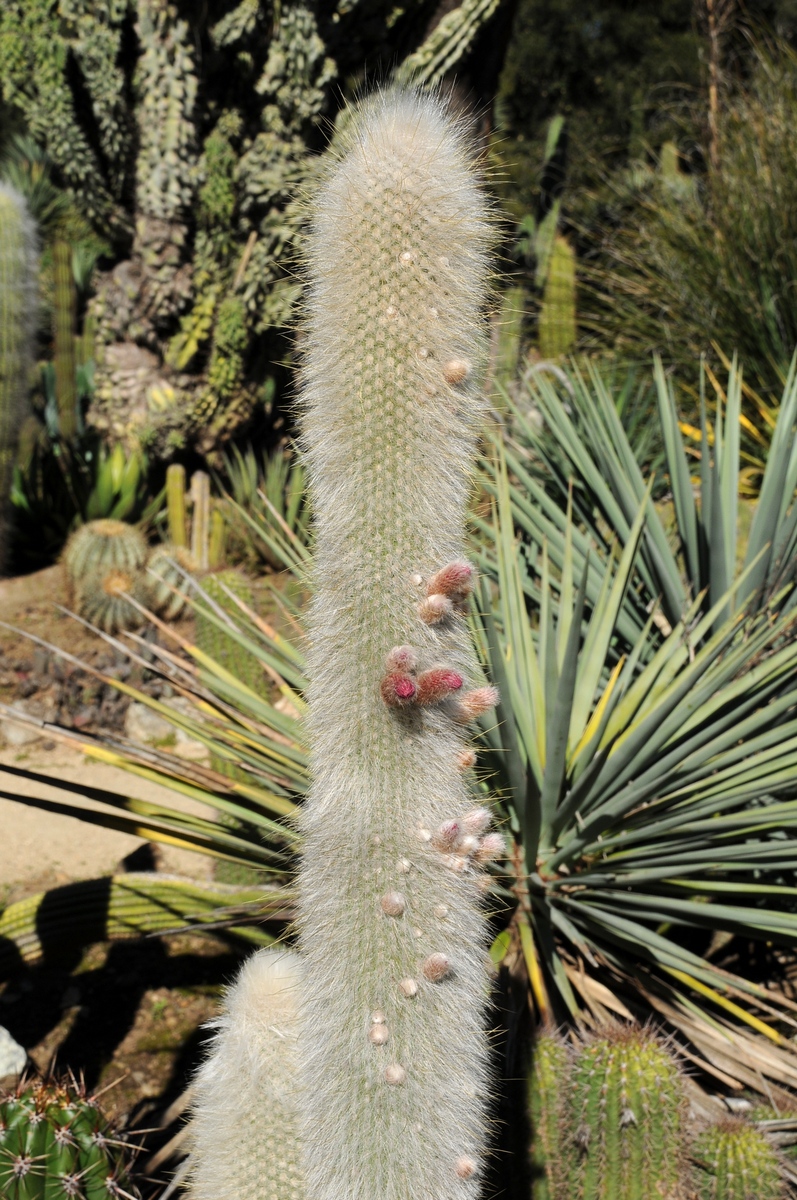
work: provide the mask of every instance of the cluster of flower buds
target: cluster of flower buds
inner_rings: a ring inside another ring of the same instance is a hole
[[[413,705],[422,707],[437,704],[449,698],[453,699],[452,716],[460,723],[466,724],[472,721],[497,703],[498,695],[496,689],[490,687],[474,689],[459,695],[465,681],[459,672],[447,667],[435,666],[423,672],[418,673],[416,656],[412,647],[404,645],[395,647],[388,653],[385,665],[387,671],[380,684],[381,698],[390,707],[404,708]]]
[[[464,612],[470,595],[473,590],[475,573],[472,565],[465,560],[455,560],[434,574],[427,582],[426,597],[419,606],[419,613],[422,620],[428,624],[436,624],[452,616],[458,612]]]
[[[443,822],[434,833],[422,829],[419,834],[423,840],[428,840],[441,855],[444,863],[450,869],[459,873],[473,867],[479,868],[501,857],[507,851],[502,834],[486,832],[491,820],[491,813],[486,807],[472,809],[462,817]]]

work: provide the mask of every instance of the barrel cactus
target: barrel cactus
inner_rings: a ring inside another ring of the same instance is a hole
[[[740,1118],[728,1117],[699,1136],[695,1143],[694,1154],[698,1164],[699,1197],[703,1200],[778,1200],[783,1194],[783,1183],[776,1152],[763,1135],[752,1125]]]
[[[247,961],[226,998],[223,1013],[215,1023],[215,1033],[208,1057],[196,1076],[191,1131],[193,1145],[190,1195],[196,1200],[305,1200],[298,1133],[297,1066],[298,1006],[302,975],[301,961],[295,951],[277,948],[259,951]]]
[[[119,1200],[139,1196],[129,1174],[133,1151],[118,1134],[113,1132],[94,1101],[75,1082],[35,1081],[22,1081],[16,1091],[0,1097],[0,1195],[6,1200]]]
[[[303,436],[316,535],[309,700],[313,782],[304,817],[305,847],[300,882],[300,932],[305,969],[299,1043],[303,1148],[308,1194],[319,1200],[406,1200],[407,1196],[452,1200],[478,1196],[482,1189],[489,1069],[484,1014],[488,985],[483,899],[485,863],[501,851],[501,835],[486,833],[492,814],[474,803],[468,783],[468,724],[496,703],[495,692],[478,684],[463,611],[474,582],[472,567],[461,558],[474,444],[482,411],[480,380],[486,355],[482,315],[488,270],[489,212],[472,171],[465,133],[436,97],[393,90],[364,105],[348,126],[348,144],[318,193],[308,247],[308,290],[303,365]]]
[[[69,578],[73,585],[77,585],[86,574],[92,572],[102,572],[115,569],[134,575],[140,573],[144,566],[147,555],[146,541],[138,529],[124,522],[111,519],[101,519],[88,522],[78,528],[68,541],[63,556],[63,562]]]
[[[112,634],[121,630],[135,628],[143,623],[142,613],[128,597],[132,597],[137,604],[146,606],[148,594],[143,576],[118,567],[90,570],[74,584],[73,603],[79,616],[105,633]]]
[[[150,606],[154,612],[167,620],[172,620],[179,616],[185,608],[186,601],[185,597],[186,575],[194,570],[194,561],[188,550],[181,546],[166,543],[156,547],[149,555],[146,565],[146,582]]]
[[[677,1195],[684,1172],[684,1095],[680,1072],[674,1058],[651,1029],[632,1026],[616,1026],[587,1041],[575,1057],[565,1112],[571,1120],[567,1200],[653,1200]]]

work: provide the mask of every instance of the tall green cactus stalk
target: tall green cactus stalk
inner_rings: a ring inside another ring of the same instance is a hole
[[[191,555],[198,570],[207,570],[209,566],[210,506],[210,478],[205,472],[197,471],[192,474],[190,492],[192,504]]]
[[[316,524],[315,599],[311,616],[311,717],[313,782],[305,816],[305,851],[301,873],[300,930],[306,973],[299,1048],[303,1082],[302,1131],[308,1194],[315,1200],[458,1200],[481,1192],[489,1059],[483,1012],[487,992],[482,865],[500,851],[501,837],[484,833],[491,816],[468,796],[468,723],[496,702],[492,688],[465,689],[475,670],[463,613],[472,582],[472,568],[460,559],[474,442],[482,410],[479,382],[486,356],[483,317],[491,222],[471,168],[464,133],[436,98],[394,90],[363,107],[350,123],[348,148],[319,191],[308,248],[309,279],[303,385],[304,444]]]
[[[208,1058],[199,1071],[195,1083],[195,1103],[190,1131],[193,1143],[190,1195],[195,1200],[304,1200],[298,1136],[297,1061],[298,1005],[302,974],[301,960],[296,952],[269,948],[256,953],[247,961],[227,996]]]
[[[185,496],[186,484],[186,477],[185,468],[180,464],[174,463],[167,468],[166,477],[167,513],[170,542],[174,545],[186,549],[188,548],[188,539]]]
[[[24,418],[33,342],[35,335],[36,241],[35,226],[28,213],[23,197],[8,185],[0,183],[0,570],[4,565],[7,549],[8,500],[14,471],[20,427]]]
[[[576,340],[576,295],[575,252],[565,238],[557,235],[550,259],[538,324],[539,349],[543,358],[548,359],[560,357],[571,350]]]
[[[700,1200],[780,1200],[784,1192],[784,1182],[780,1171],[776,1152],[763,1135],[750,1124],[740,1118],[727,1118],[702,1134],[695,1142],[695,1156],[699,1164],[698,1193]]]
[[[534,1043],[532,1066],[529,1081],[529,1113],[532,1129],[531,1163],[532,1171],[532,1200],[553,1200],[557,1195],[556,1181],[562,1174],[564,1129],[563,1116],[567,1092],[566,1084],[569,1073],[570,1061],[567,1047],[563,1039],[555,1034],[542,1032]]]
[[[75,440],[78,430],[76,368],[76,347],[75,343],[77,298],[72,267],[72,247],[62,239],[53,244],[53,262],[54,276],[53,311],[54,355],[59,428],[60,437],[68,444]]]
[[[573,1064],[570,1095],[566,1109],[572,1121],[568,1200],[654,1200],[676,1194],[684,1165],[683,1132],[683,1090],[678,1065],[653,1033],[645,1028],[619,1027],[586,1043]]]

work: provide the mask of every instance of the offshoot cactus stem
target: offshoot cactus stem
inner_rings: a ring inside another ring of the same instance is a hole
[[[482,309],[488,269],[489,215],[472,172],[463,132],[437,98],[395,90],[364,106],[351,123],[349,145],[318,194],[308,252],[309,284],[303,386],[303,436],[316,522],[316,594],[311,617],[310,714],[314,780],[305,813],[305,847],[300,890],[300,930],[306,970],[299,1044],[306,1185],[313,1200],[476,1200],[483,1176],[488,1049],[482,1017],[488,986],[478,831],[466,847],[438,850],[430,831],[473,814],[461,760],[469,753],[461,726],[496,698],[488,688],[462,693],[475,669],[464,620],[454,619],[472,586],[472,569],[463,561],[464,515],[481,404],[479,378],[486,358]],[[446,602],[435,621],[419,610],[424,583]]]

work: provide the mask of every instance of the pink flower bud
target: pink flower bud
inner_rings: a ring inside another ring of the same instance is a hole
[[[392,1063],[385,1069],[384,1076],[387,1083],[394,1086],[404,1085],[406,1079],[406,1072],[400,1064],[396,1063]]]
[[[448,957],[444,954],[440,953],[434,953],[427,957],[423,964],[422,970],[426,979],[432,982],[438,982],[445,978],[450,972],[450,965]]]
[[[461,723],[466,724],[475,720],[497,704],[499,700],[499,694],[497,689],[493,687],[484,687],[471,690],[456,699],[455,719]]]
[[[443,376],[447,383],[454,385],[462,383],[470,373],[470,365],[466,360],[456,359],[452,359],[445,363],[443,367]]]
[[[407,675],[396,671],[385,676],[380,685],[380,690],[383,701],[390,707],[402,707],[412,703],[416,695],[417,689],[415,682]]]
[[[474,1159],[467,1155],[463,1155],[455,1162],[455,1173],[458,1178],[464,1180],[470,1179],[477,1173],[477,1164]]]
[[[391,649],[386,658],[386,668],[389,673],[400,673],[404,674],[413,672],[417,664],[415,651],[410,645],[401,645]]]
[[[404,895],[397,891],[391,891],[382,896],[380,902],[380,906],[385,914],[392,917],[398,917],[404,914],[406,906],[406,900]]]
[[[457,764],[459,769],[464,772],[471,769],[475,766],[477,758],[476,753],[472,750],[464,750],[458,755]]]
[[[427,597],[440,594],[453,600],[462,601],[472,592],[474,584],[474,568],[470,563],[463,559],[453,561],[442,568],[431,577],[427,584]]]
[[[483,837],[480,842],[474,856],[475,861],[480,864],[490,862],[502,857],[506,854],[506,845],[504,837],[499,833],[490,833]]]
[[[421,705],[437,704],[453,692],[462,688],[463,684],[462,676],[456,671],[446,668],[433,668],[421,674],[418,678],[417,703]]]
[[[454,611],[454,604],[447,596],[440,594],[432,594],[422,601],[418,608],[419,615],[424,622],[430,625],[436,624],[451,616]]]
[[[462,820],[463,829],[469,834],[479,836],[484,833],[491,821],[491,814],[490,810],[484,807],[478,807],[466,813]]]
[[[448,851],[452,849],[460,839],[462,832],[462,827],[460,821],[453,819],[441,824],[435,833],[432,838],[432,842],[436,849],[443,851]]]

